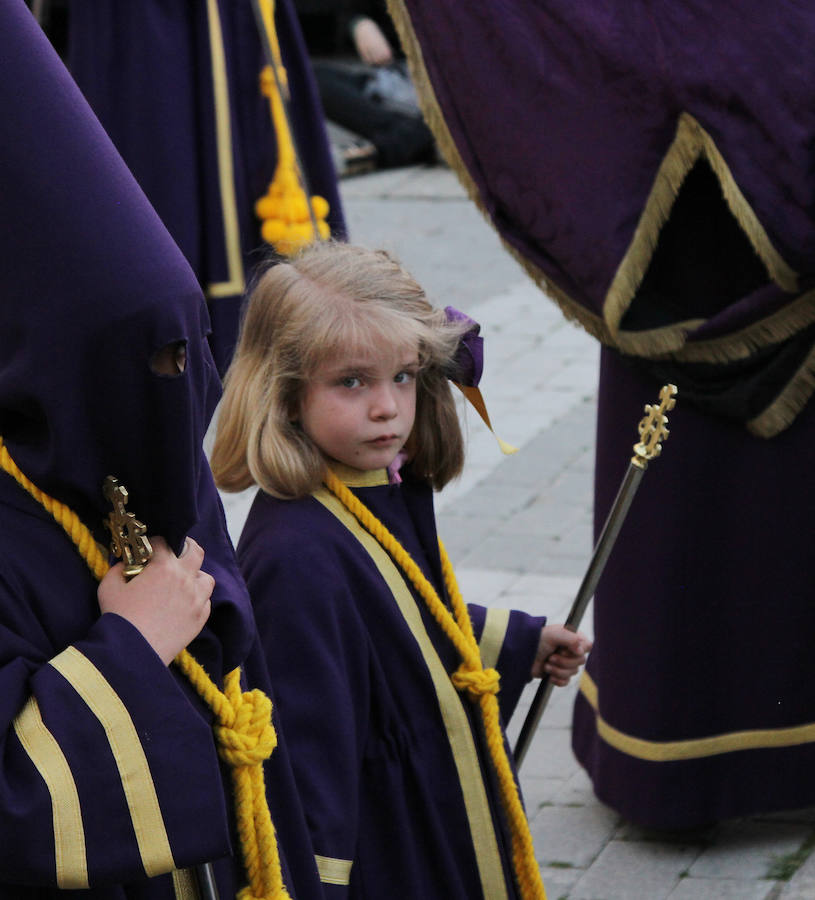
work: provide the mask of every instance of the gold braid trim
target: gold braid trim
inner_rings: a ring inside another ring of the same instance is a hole
[[[449,611],[434,588],[408,553],[378,518],[329,470],[325,477],[326,487],[377,541],[407,576],[462,659],[461,665],[450,677],[458,691],[466,691],[479,706],[491,759],[498,779],[504,810],[510,826],[512,862],[522,900],[547,900],[535,854],[527,818],[520,799],[518,788],[507,754],[496,694],[499,689],[499,673],[493,668],[484,669],[468,612],[459,590],[451,564],[443,544],[439,541],[443,575],[453,612]]]
[[[275,833],[265,793],[263,763],[272,753],[277,743],[276,733],[271,722],[272,703],[259,689],[241,693],[239,667],[226,675],[222,693],[186,648],[173,660],[215,715],[215,727],[219,756],[231,766],[237,823],[249,884],[238,892],[237,900],[291,900],[284,884]],[[18,468],[0,436],[0,467],[9,474],[54,517],[67,533],[97,580],[101,580],[110,568],[106,554],[71,509],[38,489]]]
[[[740,190],[728,166],[712,138],[692,115],[684,112],[679,115],[676,135],[659,168],[630,244],[613,278],[604,302],[604,318],[617,347],[623,352],[646,356],[680,350],[684,344],[688,331],[698,326],[703,320],[677,322],[663,328],[628,333],[621,328],[621,322],[642,282],[657,246],[662,228],[668,219],[687,175],[699,159],[705,159],[718,180],[723,199],[733,217],[749,241],[773,282],[786,292],[793,293],[798,290],[798,277],[776,249],[752,208]],[[694,352],[701,358],[716,362],[704,354],[705,342],[696,342]],[[716,342],[727,347],[732,340],[738,347],[738,339],[724,338]]]
[[[518,263],[539,288],[557,303],[565,317],[571,321],[579,323],[588,333],[605,344],[614,344],[607,326],[601,317],[591,312],[574,300],[556,284],[538,267],[519,251],[500,234],[485,205],[475,182],[460,155],[454,139],[449,131],[426,69],[421,49],[403,0],[387,0],[387,6],[407,58],[409,68],[424,119],[433,134],[441,153],[465,190],[469,198],[497,234],[504,248]]]

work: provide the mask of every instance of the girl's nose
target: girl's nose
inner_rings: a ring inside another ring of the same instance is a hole
[[[398,408],[391,383],[383,383],[377,386],[372,396],[372,400],[370,408],[370,414],[371,418],[379,420],[386,420],[394,418],[398,412]]]

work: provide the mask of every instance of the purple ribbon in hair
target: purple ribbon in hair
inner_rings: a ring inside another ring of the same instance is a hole
[[[465,323],[468,327],[462,334],[448,377],[453,381],[467,387],[477,387],[481,378],[483,370],[483,338],[479,336],[480,324],[462,312],[451,306],[447,306],[444,311],[448,321]]]

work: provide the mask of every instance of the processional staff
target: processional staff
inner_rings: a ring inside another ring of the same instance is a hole
[[[596,588],[640,482],[650,461],[658,456],[668,435],[666,412],[674,408],[677,389],[675,385],[669,384],[662,387],[659,395],[660,405],[646,404],[645,416],[638,425],[640,440],[633,448],[634,452],[614,502],[608,515],[574,602],[565,623],[566,628],[576,631]],[[520,768],[552,690],[553,686],[547,674],[541,680],[514,749],[516,767]]]
[[[114,476],[107,476],[103,486],[103,493],[112,505],[113,509],[106,518],[105,525],[111,533],[111,550],[114,557],[122,560],[125,565],[124,576],[127,581],[142,571],[152,557],[153,549],[146,535],[147,527],[137,519],[134,513],[127,511],[126,506],[128,499],[127,489]],[[211,862],[197,865],[194,870],[200,900],[219,900],[219,894]]]

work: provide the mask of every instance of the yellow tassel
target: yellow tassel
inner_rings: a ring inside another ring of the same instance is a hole
[[[522,900],[547,900],[528,824],[513,771],[507,755],[497,698],[499,675],[494,669],[484,669],[468,612],[460,593],[450,560],[441,541],[439,547],[445,583],[453,612],[449,611],[432,585],[412,558],[380,520],[329,470],[325,478],[325,485],[388,553],[409,579],[446,635],[452,642],[463,661],[451,679],[458,690],[465,690],[479,706],[491,759],[498,779],[503,806],[510,826],[512,863]]]
[[[269,39],[277,80],[269,64],[260,74],[260,90],[269,100],[272,120],[277,142],[278,156],[276,169],[266,194],[255,203],[255,213],[262,220],[261,237],[284,255],[292,255],[308,243],[330,237],[330,229],[326,221],[330,206],[324,197],[314,195],[309,201],[303,189],[294,147],[277,81],[287,91],[287,80],[274,24],[274,0],[261,0],[260,5],[263,20]]]
[[[263,764],[276,747],[277,737],[272,722],[272,703],[260,690],[240,692],[240,669],[232,670],[224,680],[224,693],[220,691],[201,666],[187,650],[182,650],[174,661],[215,715],[217,723],[214,728],[220,756],[231,766],[237,822],[249,885],[237,893],[240,900],[291,900],[284,884],[275,833],[266,797]],[[108,557],[73,510],[43,492],[20,471],[0,436],[0,467],[9,474],[36,500],[45,508],[64,529],[97,579],[101,580],[109,569]]]

